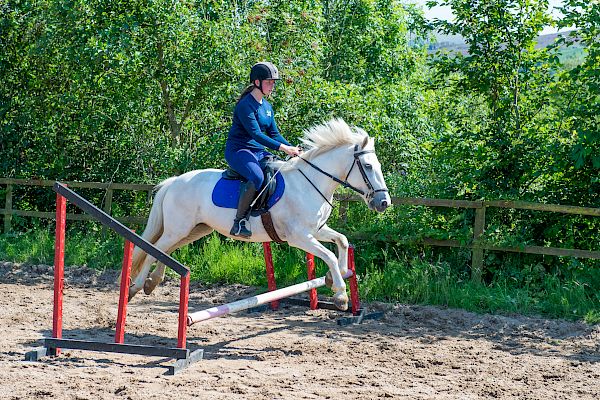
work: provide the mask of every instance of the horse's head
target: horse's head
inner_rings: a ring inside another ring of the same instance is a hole
[[[346,176],[346,182],[352,186],[351,188],[359,193],[370,209],[379,212],[385,211],[391,204],[391,200],[383,175],[380,163],[375,152],[374,144],[374,140],[365,134],[364,138],[361,144],[357,144],[352,148],[353,158],[353,162]]]
[[[381,212],[391,205],[391,200],[383,176],[380,163],[375,153],[374,140],[362,129],[348,126],[342,119],[333,119],[328,122],[314,127],[304,132],[303,142],[310,149],[301,159],[322,174],[336,182],[359,193],[370,209]],[[340,160],[345,157],[347,161]]]

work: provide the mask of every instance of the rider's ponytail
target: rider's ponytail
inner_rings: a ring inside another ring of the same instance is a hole
[[[236,104],[239,103],[240,100],[253,90],[255,86],[252,84],[250,84],[244,89],[240,95],[236,100]]]

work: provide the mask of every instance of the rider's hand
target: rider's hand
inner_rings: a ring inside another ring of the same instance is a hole
[[[290,156],[297,156],[301,154],[303,152],[302,151],[299,147],[295,146],[290,146],[283,144],[281,144],[279,150],[283,151],[284,152]]]

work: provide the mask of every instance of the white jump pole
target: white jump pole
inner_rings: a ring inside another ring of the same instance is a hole
[[[317,288],[325,285],[325,277],[321,277],[309,281],[283,288],[240,300],[230,303],[188,314],[187,325],[189,326],[195,323],[222,316],[231,313],[240,311],[291,296]],[[346,279],[353,275],[350,268],[344,277]]]

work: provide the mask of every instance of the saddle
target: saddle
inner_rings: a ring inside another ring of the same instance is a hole
[[[274,156],[267,157],[264,157],[259,163],[264,175],[264,184],[269,186],[263,191],[264,186],[258,189],[257,194],[257,198],[254,199],[254,204],[251,208],[251,215],[259,215],[265,213],[274,204],[269,204],[269,200],[274,193],[276,192],[278,180],[271,178],[275,175],[276,171],[269,163],[278,159]],[[222,178],[226,180],[238,180],[244,182],[248,180],[231,168],[229,168],[222,173]]]

